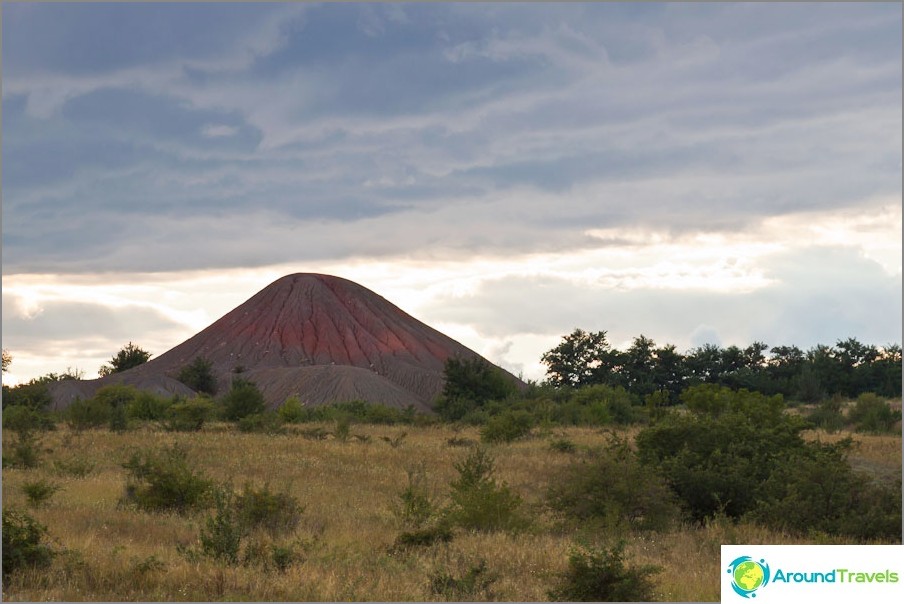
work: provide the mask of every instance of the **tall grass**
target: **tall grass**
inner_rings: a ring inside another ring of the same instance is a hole
[[[195,433],[171,433],[149,424],[121,433],[102,430],[73,431],[67,425],[44,435],[39,466],[3,470],[3,506],[27,510],[43,526],[59,551],[48,568],[19,570],[3,585],[3,599],[33,601],[148,600],[152,601],[253,599],[260,601],[438,600],[436,577],[466,579],[473,566],[484,563],[493,584],[466,597],[527,601],[545,600],[556,579],[566,571],[575,535],[562,529],[544,508],[549,482],[573,462],[572,456],[550,449],[548,437],[566,439],[578,449],[606,444],[605,431],[588,428],[560,429],[554,434],[493,446],[494,475],[520,496],[534,521],[530,531],[485,533],[456,529],[454,539],[422,548],[392,549],[400,530],[396,507],[412,467],[423,468],[426,489],[439,507],[450,505],[450,483],[460,476],[455,467],[468,451],[448,444],[451,438],[480,440],[478,429],[407,425],[403,446],[390,446],[398,427],[355,424],[354,431],[371,439],[305,438],[301,431],[312,427],[289,426],[286,436],[239,432],[226,424],[212,423]],[[287,493],[305,507],[298,523],[279,536],[279,546],[294,553],[293,563],[282,568],[223,564],[208,558],[189,560],[178,550],[197,545],[199,531],[213,508],[184,514],[145,512],[120,503],[128,476],[122,465],[135,450],[162,450],[176,445],[185,450],[193,466],[217,483],[268,485],[274,493]],[[625,558],[633,564],[663,567],[653,580],[657,600],[711,601],[719,599],[719,546],[723,543],[802,543],[755,525],[715,521],[700,527],[681,525],[666,533],[590,534],[601,547],[625,539]],[[888,461],[895,436],[854,435],[861,445],[851,459],[900,468],[900,455]],[[48,507],[30,508],[22,485],[44,480],[61,486]],[[74,459],[91,468],[90,472],[59,472]],[[334,421],[318,425],[325,433],[334,431]],[[632,441],[636,428],[618,432]],[[14,443],[4,438],[4,451]]]

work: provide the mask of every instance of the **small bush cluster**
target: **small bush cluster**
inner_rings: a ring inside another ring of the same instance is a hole
[[[552,601],[629,602],[656,601],[655,587],[652,579],[661,569],[655,566],[631,566],[626,564],[624,552],[625,542],[620,542],[609,550],[589,547],[575,548],[570,555],[568,569],[560,578],[560,584],[548,593]]]
[[[240,419],[237,424],[238,430],[245,433],[284,434],[285,430],[281,416],[274,412],[264,412],[246,416]]]
[[[681,517],[681,511],[667,483],[654,468],[643,466],[625,441],[615,439],[605,450],[592,453],[588,458],[572,465],[554,479],[549,487],[547,497],[549,507],[570,523],[578,523],[582,526],[598,526],[610,530],[624,527],[639,530],[667,530]]]
[[[407,425],[428,423],[432,421],[425,415],[417,414],[414,408],[410,406],[404,409],[399,409],[379,404],[373,404],[358,400],[326,405],[308,406],[303,405],[297,397],[289,397],[277,411],[281,418],[287,423],[333,422],[344,420],[377,425]]]
[[[279,543],[258,538],[247,540],[259,532],[266,533],[271,539],[292,534],[299,523],[303,508],[295,498],[287,493],[272,492],[267,484],[259,490],[247,484],[239,495],[227,485],[213,490],[214,511],[207,516],[199,534],[199,546],[197,550],[186,548],[181,551],[190,558],[205,557],[229,565],[256,565],[266,568],[273,567],[280,571],[284,571],[301,557],[291,544]]]
[[[205,423],[215,414],[215,407],[213,401],[203,395],[189,400],[179,400],[170,405],[165,411],[162,418],[162,425],[167,431],[186,432],[193,432],[200,431]]]
[[[196,357],[187,365],[182,368],[177,377],[178,380],[197,392],[203,394],[212,395],[216,394],[217,386],[211,362],[203,357]]]
[[[128,474],[124,498],[124,502],[133,504],[144,511],[173,511],[181,513],[204,507],[208,502],[213,484],[202,472],[196,470],[189,464],[187,450],[175,445],[160,451],[140,451],[133,453],[129,460],[123,464]]]
[[[22,491],[25,495],[30,505],[34,507],[40,507],[48,503],[52,496],[62,488],[60,485],[42,479],[32,481],[27,481],[22,484]]]
[[[902,418],[901,410],[893,410],[887,401],[872,393],[864,393],[859,396],[854,406],[850,411],[848,419],[854,426],[857,431],[873,433],[888,433],[894,431],[897,424]]]
[[[221,398],[222,416],[226,421],[238,421],[248,416],[266,412],[266,403],[262,393],[254,383],[241,377],[235,377],[232,382],[231,389]]]
[[[489,418],[480,432],[481,440],[488,443],[507,443],[525,437],[530,433],[534,423],[533,417],[527,412],[523,410],[511,410]]]
[[[462,573],[453,573],[447,570],[441,570],[431,575],[429,585],[430,592],[449,601],[459,601],[492,600],[491,586],[497,580],[497,576],[489,571],[485,560],[481,559],[474,563],[467,563],[467,569]]]
[[[2,573],[4,580],[18,570],[29,567],[38,568],[49,566],[56,552],[45,540],[47,535],[47,529],[26,513],[14,509],[6,508],[2,512]]]
[[[454,465],[459,474],[458,478],[450,483],[451,491],[451,503],[444,515],[450,523],[463,529],[484,532],[507,531],[516,532],[527,528],[530,523],[528,518],[522,511],[522,498],[504,483],[498,484],[493,476],[495,461],[483,447],[476,447],[464,460]]]

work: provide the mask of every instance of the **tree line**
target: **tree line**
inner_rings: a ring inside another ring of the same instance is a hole
[[[818,345],[805,351],[796,346],[781,345],[770,348],[767,344],[757,341],[744,348],[733,345],[723,348],[710,343],[681,354],[674,345],[657,346],[653,340],[643,335],[635,337],[630,347],[623,351],[612,347],[605,331],[591,332],[576,328],[555,347],[543,354],[541,361],[547,368],[547,380],[552,386],[577,388],[594,385],[621,387],[643,399],[658,392],[672,404],[677,403],[681,392],[688,387],[701,384],[714,384],[735,389],[744,389],[806,402],[814,402],[836,395],[853,398],[868,392],[887,397],[901,397],[902,380],[902,350],[900,345],[892,344],[882,347],[864,344],[853,338],[839,340],[834,346]]]

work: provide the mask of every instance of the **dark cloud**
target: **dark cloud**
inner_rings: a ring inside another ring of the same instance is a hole
[[[769,215],[867,206],[873,198],[901,196],[901,6],[893,4],[758,5],[622,4],[489,5],[41,4],[4,4],[3,272],[163,271],[382,256],[469,256],[587,249],[586,229],[641,228],[672,232],[741,231]]]

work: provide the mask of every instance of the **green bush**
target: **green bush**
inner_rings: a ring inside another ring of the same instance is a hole
[[[760,486],[784,459],[807,447],[800,434],[806,424],[800,418],[784,414],[781,399],[743,391],[732,393],[729,389],[708,387],[691,388],[693,399],[686,391],[681,397],[693,409],[691,414],[670,414],[637,435],[636,444],[641,461],[658,469],[693,520],[699,521],[720,512],[735,519],[755,508],[763,493]]]
[[[662,569],[654,566],[629,566],[625,564],[624,541],[610,549],[582,548],[573,550],[569,557],[569,568],[561,577],[559,585],[548,593],[552,601],[636,602],[653,601],[657,599],[652,577]]]
[[[489,443],[507,443],[524,437],[530,434],[534,422],[532,416],[525,410],[511,410],[495,416],[489,419],[481,430],[481,441]]]
[[[13,405],[3,407],[2,418],[4,431],[10,431],[20,434],[48,430],[52,430],[55,426],[51,417],[46,413],[25,405]]]
[[[27,567],[42,568],[50,565],[55,554],[54,550],[47,544],[43,542],[48,530],[26,513],[13,509],[5,508],[2,512],[2,573],[4,580],[18,570]]]
[[[162,427],[169,431],[189,432],[200,431],[205,423],[213,416],[215,408],[213,402],[205,396],[199,396],[190,400],[172,403],[166,410]]]
[[[246,484],[243,488],[242,493],[236,496],[235,503],[236,517],[240,526],[246,530],[263,529],[272,536],[288,533],[294,530],[300,521],[304,508],[295,497],[286,492],[272,492],[267,484],[258,489]]]
[[[429,586],[431,592],[447,600],[456,601],[492,600],[490,589],[497,577],[488,571],[486,560],[481,559],[475,564],[468,564],[467,570],[459,576],[448,571],[440,571],[431,575]]]
[[[280,415],[274,412],[266,412],[246,416],[240,419],[237,424],[239,431],[246,433],[285,434],[285,428]]]
[[[453,538],[453,532],[450,526],[446,523],[441,521],[430,525],[415,529],[403,531],[398,535],[393,545],[390,549],[391,552],[403,551],[411,548],[420,547],[428,547],[438,543],[449,543]]]
[[[139,451],[134,453],[126,463],[122,464],[128,474],[124,500],[146,511],[172,511],[183,513],[205,506],[213,484],[200,472],[194,470],[188,462],[187,450],[175,445],[160,451]]]
[[[571,453],[576,452],[577,448],[574,442],[566,438],[556,438],[558,439],[551,440],[549,444],[550,448],[554,451],[565,453]]]
[[[263,413],[266,409],[266,402],[258,387],[252,382],[239,377],[233,379],[231,390],[222,398],[223,418],[229,421],[236,421],[253,414]]]
[[[548,489],[547,500],[549,506],[567,520],[585,526],[589,523],[597,523],[608,529],[624,527],[640,530],[667,530],[680,516],[680,510],[675,497],[656,469],[641,464],[626,442],[616,440],[609,448],[572,465],[555,476]]]
[[[73,430],[78,431],[94,428],[98,428],[109,424],[111,417],[111,407],[105,402],[96,398],[88,399],[77,399],[66,408],[65,415],[68,423]]]
[[[230,488],[214,489],[214,513],[205,519],[205,523],[200,532],[201,553],[205,556],[227,564],[234,565],[238,563],[240,547],[244,531],[238,519],[233,501],[234,495]]]
[[[464,529],[485,532],[523,530],[530,524],[529,519],[521,512],[522,498],[504,483],[499,486],[493,476],[495,462],[485,449],[478,447],[462,461],[454,465],[460,476],[451,482],[451,504],[445,514],[447,521]]]
[[[407,474],[408,482],[407,486],[398,496],[399,501],[395,503],[392,509],[395,516],[403,527],[410,529],[419,529],[425,526],[437,513],[437,509],[428,491],[426,484],[426,475],[422,468],[418,470],[408,470]]]
[[[873,393],[864,393],[859,396],[854,406],[849,413],[849,419],[857,431],[875,433],[885,433],[893,431],[897,422],[901,420],[901,410],[893,411],[888,402]]]
[[[182,368],[177,377],[178,380],[192,389],[199,393],[210,395],[216,394],[217,386],[216,379],[213,373],[211,362],[203,357],[196,357],[192,362]]]
[[[4,457],[4,467],[34,468],[38,466],[40,459],[40,438],[36,431],[43,429],[46,419],[43,413],[26,406],[17,405],[6,407],[3,411],[3,426],[4,432],[8,430],[13,431],[16,436],[12,449],[12,455],[8,458]]]
[[[829,433],[833,433],[842,429],[846,422],[843,412],[843,403],[841,399],[837,397],[832,397],[821,402],[806,418],[813,423],[815,427],[823,429]]]
[[[901,540],[901,502],[900,479],[896,487],[876,484],[867,477],[853,471],[847,461],[847,453],[853,442],[849,438],[833,444],[814,443],[783,462],[762,486],[764,499],[748,516],[778,530],[789,531],[803,535],[815,531],[835,535],[844,535],[862,540],[873,539]]]
[[[52,496],[62,488],[60,485],[52,483],[42,479],[24,482],[21,488],[31,506],[36,507],[42,506],[48,502]]]
[[[146,391],[139,391],[138,393],[126,407],[128,417],[132,419],[146,421],[159,421],[165,419],[169,408],[174,404],[180,401],[179,397],[166,398],[158,396]]]
[[[58,475],[71,476],[77,478],[84,478],[95,470],[97,464],[87,459],[78,457],[74,457],[66,460],[54,460],[53,464],[54,470]]]
[[[305,408],[297,397],[292,396],[288,398],[279,408],[277,412],[284,423],[300,423],[305,417]]]

